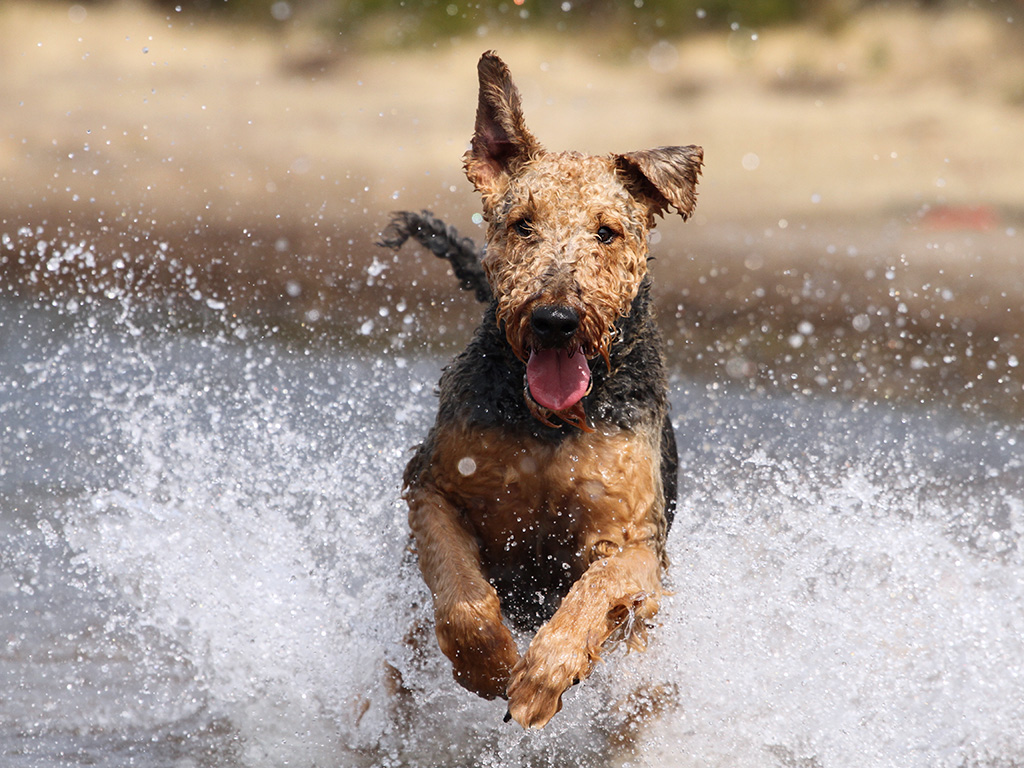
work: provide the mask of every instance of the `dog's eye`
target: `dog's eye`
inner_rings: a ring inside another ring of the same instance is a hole
[[[516,234],[523,238],[528,238],[533,234],[532,223],[529,218],[522,218],[512,223],[511,228]]]
[[[611,244],[620,234],[608,226],[601,226],[596,233],[597,239],[603,244]]]

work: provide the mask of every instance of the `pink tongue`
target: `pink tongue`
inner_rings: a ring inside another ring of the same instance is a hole
[[[590,381],[590,370],[584,355],[579,351],[570,358],[564,349],[553,349],[549,350],[532,351],[527,366],[527,381],[531,395],[538,404],[552,411],[561,411],[574,405],[586,394]]]

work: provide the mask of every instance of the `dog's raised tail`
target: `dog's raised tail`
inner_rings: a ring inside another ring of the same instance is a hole
[[[393,214],[390,224],[384,231],[378,244],[396,251],[411,237],[436,256],[449,261],[462,289],[473,291],[478,301],[487,304],[492,300],[492,293],[480,261],[481,251],[472,239],[461,237],[455,228],[447,225],[427,210],[419,212],[401,211]]]

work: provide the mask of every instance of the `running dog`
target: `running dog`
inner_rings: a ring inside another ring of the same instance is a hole
[[[541,728],[561,709],[563,692],[589,675],[604,648],[618,639],[635,649],[645,648],[648,625],[658,610],[667,560],[665,543],[676,505],[677,451],[669,414],[663,345],[651,308],[648,239],[657,217],[672,209],[685,220],[693,213],[704,153],[698,146],[674,146],[602,156],[546,151],[525,126],[519,93],[503,60],[490,51],[479,60],[479,97],[474,136],[464,159],[466,174],[482,197],[487,233],[484,253],[428,214],[397,213],[383,243],[396,249],[411,236],[451,263],[462,285],[488,306],[471,342],[441,375],[437,420],[405,469],[404,491],[419,568],[433,598],[436,636],[459,684],[485,698],[506,697],[509,717],[528,728]],[[537,633],[521,654],[509,627]]]

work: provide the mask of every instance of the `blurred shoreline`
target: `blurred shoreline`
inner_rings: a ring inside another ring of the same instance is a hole
[[[266,29],[190,22],[134,4],[76,6],[14,2],[0,8],[0,169],[0,285],[8,295],[102,294],[105,289],[181,293],[185,301],[353,339],[371,326],[383,345],[430,344],[467,334],[479,312],[441,266],[411,248],[396,257],[373,246],[391,210],[429,208],[480,242],[477,201],[460,168],[475,109],[475,61],[482,49],[499,49],[522,89],[528,123],[545,145],[599,153],[675,143],[702,143],[707,157],[697,215],[688,224],[666,219],[654,248],[658,303],[677,366],[746,383],[885,399],[946,399],[1017,415],[1024,413],[1024,148],[1024,20],[1009,22],[990,11],[869,9],[831,33],[806,27],[734,29],[636,46],[530,35],[462,37],[425,49],[341,51],[326,33],[295,26]]]

